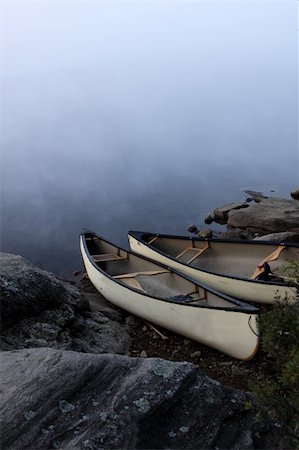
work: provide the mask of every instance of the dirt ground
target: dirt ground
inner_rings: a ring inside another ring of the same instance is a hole
[[[264,384],[266,380],[272,376],[271,369],[271,362],[260,348],[254,359],[247,361],[239,361],[218,351],[206,346],[188,339],[131,315],[106,301],[95,289],[88,280],[81,280],[80,285],[85,293],[97,293],[99,297],[99,301],[104,302],[106,306],[119,312],[123,322],[126,323],[127,331],[131,338],[130,356],[135,357],[158,357],[169,360],[176,361],[187,361],[193,363],[206,373],[210,377],[226,385],[244,390],[251,390],[251,383]]]
[[[165,337],[164,339],[152,328],[151,324],[143,322],[141,319],[130,316],[127,320],[129,323],[129,333],[132,339],[130,351],[131,356],[158,357],[174,361],[187,361],[193,363],[205,372],[209,376],[214,379],[232,387],[250,391],[250,382],[264,382],[270,375],[265,355],[260,351],[252,361],[240,361],[232,358],[218,351],[163,329],[154,325],[155,329],[162,333]]]

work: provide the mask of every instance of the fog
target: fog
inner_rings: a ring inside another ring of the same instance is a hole
[[[220,204],[245,199],[242,189],[246,188],[286,195],[299,183],[297,128],[297,2],[141,2],[108,2],[2,3],[1,8],[1,200],[2,250],[18,254],[56,273],[67,275],[80,264],[78,235],[82,227],[91,229],[126,247],[128,228],[184,234],[187,224],[194,222],[201,225],[206,214]]]

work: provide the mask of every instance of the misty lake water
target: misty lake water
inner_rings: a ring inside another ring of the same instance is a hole
[[[182,5],[157,7],[132,5],[128,8],[91,5],[87,8],[79,5],[71,10],[60,5],[43,7],[33,4],[25,8],[17,4],[5,8],[3,71],[1,78],[1,200],[2,251],[19,254],[43,268],[64,276],[81,267],[78,236],[82,228],[88,228],[127,248],[127,231],[131,229],[184,234],[190,222],[204,227],[204,217],[218,205],[246,199],[243,189],[261,190],[269,195],[286,196],[298,183],[298,161],[296,99],[297,82],[296,61],[296,19],[293,8],[259,6],[259,20],[251,27],[257,16],[257,4],[240,8],[231,4],[230,14],[220,6],[193,8]]]

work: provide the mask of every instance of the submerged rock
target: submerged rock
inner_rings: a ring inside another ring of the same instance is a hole
[[[250,200],[253,200],[258,203],[259,202],[264,199],[269,198],[261,192],[257,191],[248,190],[244,190],[244,192],[250,196]]]
[[[2,353],[2,368],[1,381],[5,387],[1,393],[1,410],[2,450],[31,448],[50,449],[54,448],[73,449],[156,449],[160,448],[183,449],[203,448],[207,449],[248,448],[278,449],[282,446],[273,424],[264,414],[252,394],[232,389],[210,379],[195,366],[189,363],[176,363],[159,359],[133,358],[116,355],[94,355],[43,348]]]
[[[79,289],[47,272],[41,270],[19,256],[1,253],[0,257],[1,321],[1,331],[0,344],[1,350],[7,350],[35,347],[50,347],[94,353],[124,353],[128,351],[130,339],[114,310],[109,314],[107,306],[100,308],[96,311],[91,311],[88,300]],[[98,301],[100,306],[100,299],[98,295]]]

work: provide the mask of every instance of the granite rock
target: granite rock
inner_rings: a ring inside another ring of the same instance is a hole
[[[232,203],[219,207],[214,210],[214,218],[215,222],[222,224],[223,224],[227,223],[229,212],[232,211],[246,208],[249,206],[248,203],[241,202],[243,203]]]
[[[265,414],[252,394],[227,387],[209,378],[191,363],[177,363],[154,358],[133,358],[117,355],[96,355],[42,348],[1,353],[1,382],[5,389],[1,389],[1,438],[2,450],[41,449],[87,449],[91,450],[106,449],[192,449],[196,448],[217,449],[277,449],[282,447],[275,425]]]
[[[299,233],[297,232],[282,232],[280,233],[274,233],[268,234],[254,238],[254,240],[263,241],[270,241],[279,243],[282,242],[290,242],[299,243]]]
[[[52,274],[41,270],[19,256],[0,253],[1,327],[0,348],[5,351],[22,348],[39,347],[49,347],[93,353],[127,353],[130,345],[130,338],[120,320],[119,314],[111,309],[106,305],[100,307],[102,299],[98,296],[98,303],[95,299],[96,295],[93,296],[93,302],[98,304],[97,310],[90,311],[89,299],[76,287],[65,281],[59,279]]]
[[[262,199],[259,203],[251,204],[245,209],[235,210],[229,211],[227,224],[231,227],[244,229],[250,227],[263,230],[272,233],[288,231],[292,228],[295,228],[299,226],[299,202],[296,200],[289,200],[281,198],[272,197],[270,198]]]

